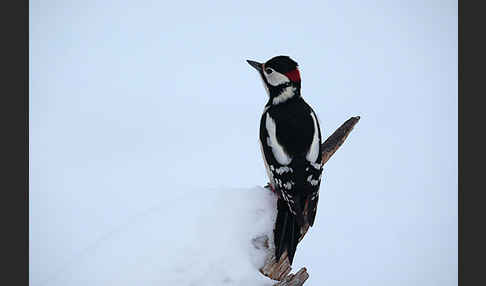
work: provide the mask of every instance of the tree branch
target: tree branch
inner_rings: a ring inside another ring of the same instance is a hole
[[[296,274],[289,274],[291,269],[286,250],[282,255],[279,261],[276,262],[274,246],[269,243],[269,238],[265,236],[253,239],[254,243],[258,240],[268,252],[264,266],[260,268],[260,272],[271,279],[281,281],[273,286],[302,286],[309,276],[305,267],[301,268]],[[352,117],[345,122],[322,144],[323,154],[322,164],[324,165],[342,145],[354,127],[361,118],[357,115],[356,117]],[[303,239],[308,230],[309,226],[308,223],[301,228],[301,236],[299,241]],[[304,213],[307,214],[307,204],[304,209]],[[269,184],[265,187],[270,189]]]
[[[322,163],[325,164],[330,158],[339,148],[344,142],[354,127],[361,118],[357,116],[349,119],[344,123],[321,145],[323,149],[323,158]]]

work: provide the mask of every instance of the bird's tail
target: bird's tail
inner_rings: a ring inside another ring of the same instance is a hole
[[[277,203],[277,207],[278,211],[277,216],[274,232],[275,251],[276,260],[278,261],[285,250],[287,250],[290,265],[292,265],[293,260],[297,245],[299,241],[300,233],[300,225],[298,224],[296,216],[291,213],[286,202],[282,199],[278,199]]]

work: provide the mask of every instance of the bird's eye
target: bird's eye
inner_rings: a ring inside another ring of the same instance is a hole
[[[265,68],[265,72],[268,74],[270,74],[274,71],[272,69],[268,68],[266,70]]]

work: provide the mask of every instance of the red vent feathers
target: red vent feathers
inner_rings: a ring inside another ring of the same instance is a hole
[[[293,82],[299,82],[301,81],[300,77],[300,73],[299,73],[298,69],[294,69],[296,70],[293,70],[284,74]]]

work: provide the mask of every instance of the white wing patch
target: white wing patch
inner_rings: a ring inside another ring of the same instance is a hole
[[[267,137],[267,143],[270,148],[271,146],[272,152],[273,154],[278,163],[282,165],[289,165],[292,160],[292,159],[285,151],[283,147],[278,141],[276,135],[276,125],[274,120],[270,117],[269,113],[267,113],[266,120],[266,127],[269,137]],[[317,154],[316,157],[317,159]]]
[[[287,172],[293,172],[293,169],[287,166],[282,167],[278,168],[274,171],[276,171],[276,173],[280,175]]]
[[[319,182],[319,180],[317,180],[313,179],[313,176],[311,175],[309,175],[309,178],[308,176],[307,180],[312,186],[316,186]]]
[[[293,184],[291,183],[293,182],[285,182],[287,183],[283,184],[283,187],[288,190],[291,190]],[[287,196],[291,198],[292,198],[292,197],[289,193]]]
[[[310,148],[306,156],[306,159],[310,162],[314,162],[317,160],[319,153],[319,133],[318,128],[317,121],[312,111],[310,114],[313,120],[314,127],[314,131],[313,140],[311,144]]]
[[[296,213],[293,208],[294,202],[291,195],[290,194],[285,192],[286,191],[282,191],[281,194],[283,199],[286,201],[290,211],[292,214],[296,215]]]
[[[310,162],[311,166],[315,168],[316,170],[320,170],[322,166],[322,163],[320,163]],[[306,172],[308,169],[307,167]]]
[[[268,177],[272,185],[275,186],[275,183],[271,170],[273,171],[273,166],[271,165],[269,166],[266,160],[263,149],[263,143],[259,140],[261,151],[261,152]]]

